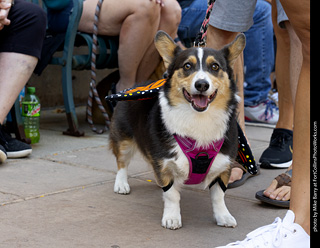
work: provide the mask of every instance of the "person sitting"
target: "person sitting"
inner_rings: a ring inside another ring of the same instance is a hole
[[[4,121],[20,92],[29,79],[40,57],[43,42],[46,28],[46,14],[39,6],[22,0],[15,0],[14,6],[11,0],[0,2],[0,92],[0,163],[2,163],[8,158],[26,157],[32,152],[31,146],[15,139],[11,137],[4,127]]]
[[[137,82],[147,81],[160,62],[160,56],[156,50],[154,44],[154,38],[157,30],[162,30],[168,33],[171,37],[175,38],[181,17],[181,8],[176,0],[135,0],[137,1],[123,0],[120,6],[118,1],[110,0],[105,0],[102,5],[99,18],[98,31],[98,35],[119,36],[118,62],[119,68],[120,78],[116,86],[116,91],[120,91],[133,86]],[[86,0],[83,4],[83,10],[78,29],[80,31],[92,34],[94,21],[95,11],[98,0]]]

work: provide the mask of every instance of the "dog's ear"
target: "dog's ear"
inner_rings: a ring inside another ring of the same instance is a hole
[[[235,39],[234,41],[223,48],[224,49],[221,49],[226,51],[228,62],[232,68],[236,60],[241,53],[244,49],[246,44],[246,39],[244,34],[242,33],[240,33]]]
[[[166,32],[160,30],[157,33],[154,40],[155,42],[155,46],[159,53],[162,58],[163,58],[166,69],[168,69],[169,65],[172,63],[174,58],[178,51],[182,50],[181,49],[172,39]]]

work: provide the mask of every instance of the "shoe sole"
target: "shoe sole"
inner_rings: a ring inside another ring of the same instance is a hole
[[[32,149],[26,149],[26,150],[11,152],[7,152],[7,157],[10,158],[22,158],[27,156],[31,154],[32,153]]]
[[[284,208],[289,208],[290,206],[290,201],[291,200],[287,201],[274,200],[267,197],[263,194],[264,190],[262,190],[257,192],[256,193],[255,198],[265,203],[279,207]]]
[[[284,163],[277,164],[271,163],[262,162],[260,163],[260,167],[266,169],[282,169],[290,167],[291,163],[292,165],[292,160],[289,161]]]
[[[7,157],[6,153],[4,153],[4,152],[0,150],[0,163],[2,163],[6,161]]]
[[[258,127],[262,127],[274,129],[277,126],[274,124],[260,122],[256,122],[247,120],[245,121],[245,125],[249,126]]]

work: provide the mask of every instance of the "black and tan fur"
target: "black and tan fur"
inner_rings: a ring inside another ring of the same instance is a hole
[[[226,186],[230,175],[230,163],[237,155],[237,143],[236,110],[238,99],[236,85],[233,79],[233,64],[245,45],[245,37],[242,33],[236,37],[235,41],[218,51],[208,48],[192,48],[184,50],[180,49],[166,33],[160,31],[156,34],[155,42],[156,47],[163,59],[168,73],[168,81],[161,90],[158,97],[149,100],[137,101],[119,102],[115,110],[111,124],[110,137],[110,145],[117,159],[118,171],[114,188],[114,192],[122,194],[128,194],[130,189],[127,179],[127,168],[132,156],[138,148],[148,162],[152,165],[158,185],[164,187],[173,182],[172,188],[163,193],[164,207],[162,226],[171,229],[181,228],[180,201],[179,188],[188,177],[189,167],[187,159],[175,140],[173,134],[189,137],[197,141],[197,145],[205,146],[224,137],[225,141],[210,170],[203,184],[205,189],[215,178],[220,177]],[[224,201],[224,193],[219,184],[215,184],[210,190],[214,215],[218,225],[227,226],[236,226],[236,221],[226,208]]]

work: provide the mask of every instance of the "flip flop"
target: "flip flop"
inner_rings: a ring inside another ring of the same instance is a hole
[[[239,168],[243,170],[243,173],[242,178],[229,184],[228,185],[227,189],[230,189],[238,187],[244,184],[248,178],[250,178],[260,174],[260,166],[257,165],[256,170],[257,168],[256,174],[254,174],[254,175],[250,173],[240,164],[236,161],[232,164],[231,168]]]
[[[271,199],[263,194],[263,192],[266,190],[263,190],[256,192],[256,193],[255,198],[265,203],[273,205],[279,207],[285,208],[289,208],[290,204],[290,200],[286,201],[276,200]],[[280,175],[275,178],[277,180],[278,184],[276,188],[278,188],[285,185],[286,186],[291,186],[292,169],[291,169],[285,173],[280,174]]]

